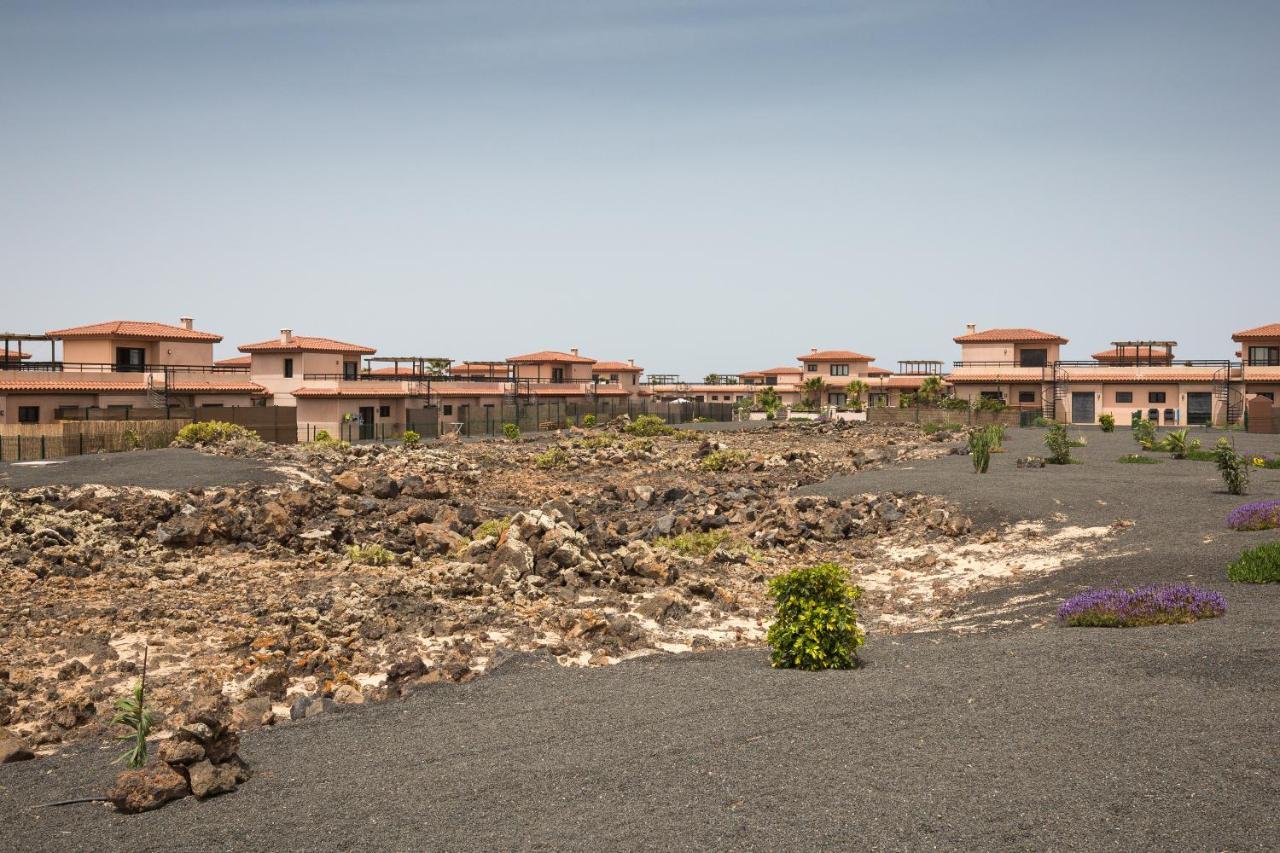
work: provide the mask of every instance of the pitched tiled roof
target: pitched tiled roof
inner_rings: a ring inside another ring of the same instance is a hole
[[[886,368],[875,366],[868,366],[867,371],[867,376],[885,376],[892,375],[892,370]]]
[[[593,363],[593,370],[600,371],[625,372],[642,372],[643,368],[626,362],[616,361],[604,361]]]
[[[764,370],[751,374],[743,374],[750,375],[774,376],[794,373],[802,373],[803,371],[800,367],[792,366],[785,366],[783,367],[776,367]]]
[[[72,338],[116,337],[151,340],[173,340],[211,342],[221,342],[222,336],[211,333],[155,322],[127,321],[110,321],[101,323],[50,331],[46,333],[49,337],[61,339]]]
[[[1232,337],[1234,341],[1241,342],[1252,340],[1272,338],[1280,338],[1280,322],[1270,324],[1240,331],[1234,333]]]
[[[354,387],[330,388],[318,388],[302,387],[291,392],[294,397],[324,399],[335,398],[365,398],[418,396],[418,392],[408,390],[402,384],[392,381],[385,384],[372,382],[360,382]]]
[[[846,350],[823,350],[808,353],[797,357],[800,362],[819,361],[827,362],[832,361],[872,361],[873,357]]]
[[[14,349],[10,349],[7,353],[8,361],[28,359],[31,358],[31,354],[26,352]],[[0,347],[0,361],[5,360],[6,354],[2,347]]]
[[[24,372],[16,376],[11,375],[0,378],[0,391],[13,392],[106,393],[147,393],[146,376],[141,374],[98,374],[63,372]],[[169,390],[176,393],[234,393],[265,394],[267,389],[248,380],[211,375],[209,376],[174,376],[168,384]]]
[[[1268,366],[1262,367],[1250,366],[1246,366],[1244,375],[1247,383],[1268,382],[1280,382],[1280,366]]]
[[[1063,377],[1068,383],[1131,383],[1140,384],[1194,382],[1210,382],[1215,380],[1216,368],[1195,368],[1154,366],[1128,366],[1071,368],[1065,371]],[[1039,374],[1023,373],[1019,374],[1009,371],[957,371],[947,376],[945,380],[953,384],[998,383],[1027,384],[1040,384],[1041,380]]]
[[[213,363],[217,366],[227,367],[250,366],[252,359],[251,355],[233,357],[217,360]]]
[[[182,393],[245,393],[254,395],[267,394],[266,388],[245,378],[238,378],[221,375],[199,376],[182,375],[171,377],[167,387],[171,392]]]
[[[365,346],[322,337],[294,335],[287,344],[278,338],[251,344],[241,345],[238,350],[245,353],[303,352],[356,354],[374,354],[376,349]]]
[[[1119,359],[1168,359],[1172,356],[1167,349],[1158,347],[1124,347],[1120,348],[1114,347],[1109,349],[1094,353],[1090,356],[1096,360]]]
[[[596,360],[569,353],[554,351],[540,351],[522,355],[512,356],[505,360],[510,363],[561,363],[594,364]]]
[[[899,375],[893,376],[870,377],[863,381],[871,390],[884,389],[918,389],[923,383],[927,376],[923,375]]]
[[[977,343],[982,342],[1005,343],[1055,343],[1064,344],[1068,343],[1068,339],[1054,334],[1028,328],[994,328],[979,332],[958,336],[953,339],[956,343]]]

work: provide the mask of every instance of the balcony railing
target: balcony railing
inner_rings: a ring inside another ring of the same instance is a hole
[[[35,372],[102,373],[157,373],[180,374],[229,374],[248,375],[250,367],[241,365],[122,364],[110,363],[67,362],[63,361],[19,362],[7,362],[4,369]]]

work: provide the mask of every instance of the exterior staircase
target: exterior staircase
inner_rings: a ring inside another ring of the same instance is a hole
[[[146,394],[148,407],[154,409],[168,409],[167,380],[167,375],[156,382],[156,373],[148,373],[146,383]]]

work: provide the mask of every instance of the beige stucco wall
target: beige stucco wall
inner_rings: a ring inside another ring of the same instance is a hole
[[[1020,362],[1020,354],[1023,349],[1033,350],[1038,349],[1047,349],[1046,358],[1049,363],[1060,360],[1060,344],[1019,344],[999,342],[987,342],[985,343],[966,343],[961,345],[961,360],[968,362]]]
[[[62,361],[72,363],[103,364],[116,364],[116,348],[121,347],[144,349],[145,360],[148,365],[174,365],[211,366],[213,362],[213,343],[181,341],[151,341],[122,338],[96,338],[92,339],[67,339],[62,342]]]
[[[274,395],[273,404],[281,406],[295,406],[296,400],[291,393],[301,387],[318,388],[332,388],[337,386],[337,380],[306,379],[307,374],[344,374],[344,363],[354,363],[359,371],[359,357],[334,353],[309,353],[255,353],[251,355],[250,374],[251,380],[265,387]],[[284,363],[287,358],[293,358],[293,376],[289,378],[284,377]]]

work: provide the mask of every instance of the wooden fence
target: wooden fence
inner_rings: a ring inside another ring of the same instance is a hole
[[[49,459],[93,453],[167,447],[173,440],[179,429],[190,421],[182,420],[136,420],[124,421],[109,420],[105,421],[68,421],[52,424],[28,425],[0,425],[0,461],[10,462]]]
[[[890,424],[921,423],[956,423],[964,425],[979,426],[999,423],[1008,426],[1019,426],[1022,409],[1008,408],[997,412],[967,408],[963,409],[949,409],[938,407],[887,408],[873,407],[867,410],[869,423]]]
[[[1256,397],[1246,403],[1245,420],[1247,431],[1253,433],[1273,434],[1280,433],[1280,408],[1274,407],[1271,400],[1261,397]]]

